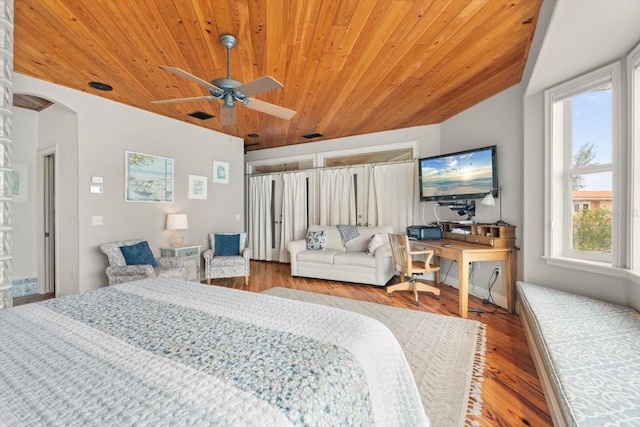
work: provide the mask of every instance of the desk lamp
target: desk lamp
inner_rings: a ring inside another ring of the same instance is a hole
[[[498,198],[500,199],[499,204],[499,216],[500,214],[499,220],[494,224],[501,226],[508,226],[509,224],[502,220],[502,207],[501,198],[500,194],[502,190],[502,186],[493,189],[482,199],[481,204],[487,206],[495,206],[495,199],[493,195],[493,191],[498,191]]]

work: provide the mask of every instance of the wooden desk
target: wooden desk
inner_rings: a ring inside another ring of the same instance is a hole
[[[433,250],[435,265],[440,266],[440,258],[444,258],[457,261],[458,265],[459,299],[459,313],[461,318],[467,318],[468,313],[469,263],[487,261],[504,261],[505,265],[504,271],[507,295],[507,308],[510,313],[515,313],[515,280],[517,272],[516,267],[516,248],[504,247],[492,247],[460,241],[447,239],[439,240],[421,240],[413,241],[413,248],[418,249]],[[441,283],[440,270],[436,274],[436,282]],[[444,247],[446,243],[450,247]]]

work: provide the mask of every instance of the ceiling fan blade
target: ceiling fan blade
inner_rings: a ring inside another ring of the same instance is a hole
[[[174,103],[181,102],[191,101],[208,100],[212,100],[216,99],[215,97],[211,96],[202,96],[198,97],[194,97],[184,98],[173,99],[161,100],[151,101],[151,103],[158,104]]]
[[[185,78],[194,82],[200,85],[214,90],[221,91],[221,89],[211,83],[201,79],[181,69],[173,67],[165,66],[161,66],[159,67],[181,77]]]
[[[221,106],[220,111],[220,122],[222,126],[226,126],[235,124],[236,115],[236,111],[235,107],[229,107]]]
[[[239,86],[235,89],[247,96],[252,96],[252,95],[269,91],[285,87],[281,83],[269,76],[265,76],[255,80]]]
[[[296,113],[295,111],[279,106],[252,98],[248,98],[248,103],[247,101],[246,107],[264,113],[288,120],[291,120]]]

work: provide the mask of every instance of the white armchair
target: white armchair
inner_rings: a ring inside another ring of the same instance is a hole
[[[248,284],[250,272],[250,260],[251,250],[246,247],[247,236],[245,232],[235,233],[217,233],[213,232],[208,234],[209,237],[210,249],[203,252],[205,268],[205,276],[207,284],[211,284],[211,279],[216,278],[239,277],[244,276],[245,285]],[[216,243],[216,235],[218,239]]]
[[[108,256],[109,265],[105,271],[109,285],[128,282],[142,279],[150,277],[155,277],[174,278],[182,280],[188,280],[188,272],[184,266],[184,262],[183,258],[177,257],[172,257],[154,258],[158,267],[154,267],[150,264],[132,265],[128,265],[120,248],[124,246],[132,246],[147,241],[144,239],[134,239],[132,240],[118,241],[106,243],[100,246],[100,250]]]

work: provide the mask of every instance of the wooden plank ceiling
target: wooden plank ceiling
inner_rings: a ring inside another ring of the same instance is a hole
[[[448,118],[520,82],[542,2],[541,0],[118,0],[15,0],[14,70],[21,73],[197,125],[244,138],[252,150],[443,122]],[[245,83],[268,74],[284,84],[284,89],[258,94],[255,98],[298,111],[291,122],[239,106],[235,125],[222,127],[219,122],[220,100],[152,105],[153,100],[209,95],[206,88],[159,68],[160,64],[180,68],[207,81],[226,76],[226,49],[218,41],[221,34],[236,34],[239,43],[231,52],[231,78]],[[86,85],[92,80],[112,85],[111,92],[100,92]],[[204,122],[186,114],[199,110],[217,116]],[[309,140],[302,137],[313,132],[324,136]],[[252,132],[260,136],[246,139]]]

